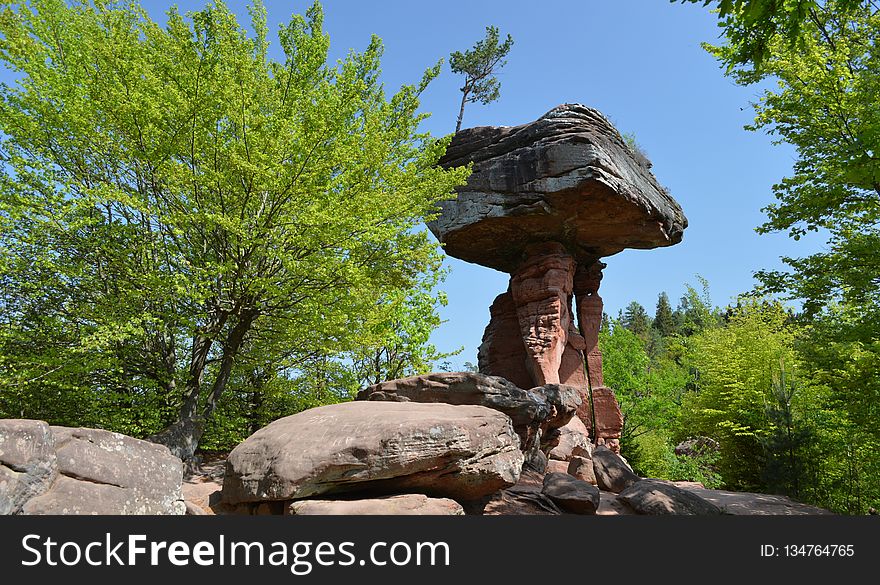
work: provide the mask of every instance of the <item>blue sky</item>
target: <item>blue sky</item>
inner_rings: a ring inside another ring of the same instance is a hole
[[[715,16],[699,5],[672,4],[664,0],[546,0],[542,1],[448,0],[444,2],[325,0],[325,27],[331,38],[333,59],[366,46],[372,33],[384,40],[383,78],[391,92],[402,83],[415,83],[425,69],[454,50],[466,49],[483,36],[485,26],[493,24],[516,39],[507,66],[501,71],[501,100],[488,106],[469,104],[462,126],[515,125],[533,120],[557,104],[576,101],[603,111],[621,132],[633,133],[654,164],[653,171],[683,207],[690,223],[679,246],[647,251],[630,250],[605,259],[608,265],[600,292],[612,317],[634,299],[653,313],[658,293],[666,290],[674,304],[698,273],[709,281],[714,303],[722,305],[753,286],[754,270],[780,267],[780,255],[802,256],[816,247],[816,242],[791,242],[784,234],[759,236],[753,230],[765,220],[761,208],[773,201],[771,186],[790,172],[795,152],[786,145],[772,145],[770,137],[742,129],[753,118],[749,103],[757,98],[757,89],[739,87],[723,75],[716,61],[700,47],[700,42],[719,40]],[[442,315],[446,321],[433,338],[442,351],[465,347],[452,364],[474,361],[493,298],[507,288],[507,275],[449,258],[451,273],[443,287],[450,300]],[[447,67],[424,94],[423,109],[433,114],[424,127],[437,136],[453,131],[460,97],[460,81]],[[311,1],[266,0],[272,32],[294,12],[304,12]],[[171,2],[148,0],[144,4],[158,20]],[[230,0],[226,4],[244,17],[246,1]],[[202,7],[203,1],[177,2],[182,11]]]
[[[327,28],[336,51],[363,46],[372,32],[385,40],[384,75],[390,87],[416,79],[423,69],[452,50],[467,48],[482,36],[486,25],[493,24],[514,37],[515,44],[501,75],[501,100],[488,106],[471,103],[465,113],[464,126],[519,124],[533,120],[558,103],[579,102],[600,109],[623,132],[633,133],[654,164],[653,172],[681,204],[690,222],[680,245],[647,251],[629,250],[608,258],[601,293],[611,316],[635,299],[653,313],[658,294],[666,290],[675,305],[688,283],[696,283],[696,274],[708,279],[714,303],[723,305],[754,286],[753,272],[759,269],[781,267],[779,256],[805,254],[810,243],[790,241],[784,234],[759,236],[753,229],[765,220],[761,208],[773,201],[771,186],[791,171],[795,153],[788,145],[773,145],[770,137],[742,129],[754,117],[749,103],[757,99],[758,89],[739,87],[723,75],[718,63],[699,46],[702,41],[718,42],[717,18],[701,6],[674,4],[662,0],[486,1],[407,2],[403,1],[363,2],[328,0],[325,4]],[[451,273],[444,287],[450,300],[442,315],[447,321],[433,337],[440,349],[466,348],[453,364],[474,361],[493,298],[507,288],[507,275],[450,258]],[[425,93],[424,110],[434,113],[427,126],[435,134],[446,134],[454,128],[461,82],[447,68]],[[280,18],[290,3],[268,3],[272,18]]]

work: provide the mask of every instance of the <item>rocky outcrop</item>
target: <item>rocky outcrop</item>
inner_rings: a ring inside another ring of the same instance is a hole
[[[456,405],[479,405],[498,410],[511,418],[515,430],[520,437],[524,446],[529,445],[540,425],[549,419],[554,408],[541,394],[522,389],[506,379],[472,372],[441,372],[387,381],[368,387],[357,394],[356,400],[432,403],[442,403]]]
[[[693,457],[709,453],[716,452],[720,449],[717,441],[709,437],[701,436],[699,437],[691,437],[681,442],[674,448],[675,455]]]
[[[574,327],[574,322],[571,312],[571,299],[575,261],[557,241],[530,245],[525,252],[525,259],[512,273],[510,281],[510,293],[515,309],[526,356],[526,367],[535,385],[560,384],[560,370],[563,354],[570,337],[575,344],[582,346],[582,341],[575,341],[580,336]]]
[[[639,514],[654,515],[720,515],[724,512],[716,505],[687,490],[680,488],[669,482],[653,479],[644,479],[633,484],[619,493],[618,498]]]
[[[570,423],[581,406],[581,394],[577,388],[555,384],[549,384],[525,390],[517,387],[506,379],[473,372],[442,372],[392,380],[371,386],[358,393],[356,400],[431,403],[485,406],[506,414],[511,418],[514,428],[521,440],[520,447],[530,461],[530,466],[543,470],[543,465],[530,460],[542,456],[535,451],[542,448],[548,450],[553,446],[547,443],[557,436],[557,429]]]
[[[596,437],[598,444],[604,444],[614,451],[619,453],[619,448],[612,448],[612,445],[617,445],[623,429],[623,417],[621,409],[612,389],[608,387],[593,387],[583,399],[578,415],[584,423],[590,436]]]
[[[687,223],[680,207],[651,174],[649,166],[638,160],[608,120],[594,109],[577,104],[565,104],[554,108],[534,122],[514,127],[476,127],[458,132],[439,163],[446,168],[474,163],[473,172],[454,200],[441,202],[439,217],[427,224],[449,254],[460,259],[510,273],[518,268],[523,250],[531,244],[556,241],[566,245],[578,263],[588,264],[627,248],[652,248],[679,243]]]
[[[593,435],[592,439],[618,453],[623,418],[612,391],[604,386],[598,334],[604,304],[598,292],[604,266],[600,259],[628,248],[651,248],[679,243],[687,223],[680,207],[650,173],[650,162],[632,152],[612,125],[598,111],[575,103],[556,107],[537,120],[519,127],[476,127],[456,134],[440,164],[446,168],[473,164],[473,173],[454,199],[441,202],[438,217],[427,224],[449,255],[511,274],[508,291],[498,296],[490,309],[491,320],[484,333],[478,356],[480,372],[506,378],[521,388],[556,383],[579,387],[584,402],[578,414]]]
[[[96,429],[52,427],[41,421],[25,420],[0,420],[0,474],[6,481],[0,480],[0,511],[9,514],[118,514],[128,515],[183,514],[186,510],[181,493],[183,464],[164,447],[117,433]]]
[[[252,435],[233,450],[227,459],[222,496],[227,505],[247,502],[292,500],[325,494],[364,491],[391,493],[418,493],[461,500],[477,499],[515,483],[520,475],[523,458],[510,418],[500,412],[481,406],[460,406],[403,402],[357,401],[319,407],[277,420]]]
[[[286,509],[285,513],[295,515],[465,515],[462,506],[453,500],[446,498],[430,498],[422,494],[405,494],[379,498],[352,500],[303,500],[291,502]]]
[[[599,507],[600,501],[600,493],[598,488],[584,481],[577,479],[566,473],[550,473],[545,476],[543,483],[542,493],[564,511],[575,514],[595,514]]]
[[[597,446],[592,453],[593,467],[598,486],[603,490],[615,493],[620,493],[641,479],[638,475],[635,474],[621,457],[604,446]]]

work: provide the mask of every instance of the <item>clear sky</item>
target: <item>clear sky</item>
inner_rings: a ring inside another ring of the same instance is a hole
[[[739,87],[723,75],[716,61],[699,46],[702,41],[718,41],[717,17],[698,4],[673,4],[663,0],[448,0],[423,3],[415,0],[325,0],[325,27],[331,38],[332,58],[342,57],[349,49],[363,50],[373,33],[384,40],[383,77],[390,92],[403,83],[416,83],[425,69],[454,50],[466,49],[483,36],[486,25],[495,25],[516,39],[507,66],[501,71],[501,100],[490,105],[469,104],[462,126],[519,124],[531,121],[559,103],[579,102],[603,111],[621,132],[633,133],[653,163],[653,171],[681,205],[690,223],[679,246],[645,251],[630,250],[605,259],[608,265],[600,292],[612,317],[632,300],[640,301],[652,315],[659,292],[667,291],[674,305],[698,273],[709,281],[714,303],[722,305],[753,286],[753,271],[781,266],[779,256],[806,254],[810,244],[791,242],[784,234],[759,236],[753,230],[765,220],[761,208],[773,201],[771,186],[790,172],[794,157],[791,147],[772,145],[770,137],[742,129],[753,118],[749,102],[757,98],[757,89]],[[507,275],[449,258],[451,273],[443,287],[450,299],[434,341],[444,351],[464,346],[464,352],[452,362],[457,366],[468,360],[474,362],[492,299],[507,288]],[[430,86],[423,98],[423,110],[433,114],[424,127],[437,136],[454,130],[462,82],[445,67],[442,76]],[[266,0],[272,32],[294,12],[304,12],[311,0]],[[172,2],[147,0],[145,4],[157,20]],[[227,5],[245,16],[245,0],[228,0]],[[203,6],[203,1],[177,2],[182,11]]]

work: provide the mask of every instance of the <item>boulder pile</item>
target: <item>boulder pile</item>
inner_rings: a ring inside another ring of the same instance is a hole
[[[667,482],[660,487],[637,476],[623,459],[608,448],[591,444],[586,428],[576,415],[581,402],[577,388],[553,383],[524,390],[501,378],[472,372],[432,373],[388,381],[363,389],[353,402],[318,407],[272,422],[237,446],[226,459],[222,488],[210,501],[214,513],[257,514],[383,514],[426,515],[600,514],[603,499],[610,498],[627,513],[671,513],[658,508],[656,493],[675,494],[683,490]],[[705,513],[714,505],[693,506],[694,494],[677,495],[674,513]],[[634,486],[646,488],[635,493]]]

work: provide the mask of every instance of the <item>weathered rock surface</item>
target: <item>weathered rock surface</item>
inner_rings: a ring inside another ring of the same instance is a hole
[[[685,456],[691,456],[691,457],[710,452],[714,452],[719,449],[719,445],[717,441],[709,437],[701,436],[699,437],[692,437],[681,442],[675,447],[674,451],[676,455]]]
[[[622,413],[612,390],[603,386],[602,356],[597,344],[603,304],[598,292],[603,263],[595,262],[589,266],[576,266],[572,257],[557,241],[530,245],[525,252],[529,254],[511,276],[509,291],[497,297],[490,310],[491,320],[485,331],[478,355],[480,372],[505,378],[525,387],[557,383],[578,388],[581,399],[578,415],[600,441],[616,451],[623,423]],[[580,332],[575,324],[572,303],[576,296]]]
[[[582,420],[576,416],[571,418],[569,422],[559,429],[559,439],[557,445],[550,450],[549,455],[550,459],[562,461],[569,461],[575,456],[582,456],[591,457],[592,447],[590,441],[588,431]]]
[[[543,487],[543,475],[528,471],[524,471],[517,484],[493,494],[489,501],[477,513],[484,515],[560,515],[564,513],[552,500],[542,493]]]
[[[600,493],[598,488],[584,481],[577,479],[566,473],[550,473],[545,476],[543,483],[542,493],[555,503],[559,508],[567,512],[577,514],[595,514],[600,505]]]
[[[577,414],[584,422],[590,435],[603,439],[619,439],[623,428],[623,418],[621,409],[612,389],[604,387],[592,387],[592,412],[590,406],[590,400],[585,397]],[[596,428],[592,428],[594,419]]]
[[[233,450],[227,460],[222,495],[226,503],[298,499],[323,494],[358,491],[410,493],[415,492],[461,500],[476,499],[516,483],[524,460],[510,418],[500,412],[481,406],[461,406],[402,402],[356,401],[319,407],[277,420],[252,435]]]
[[[592,460],[591,458],[577,456],[573,456],[569,462],[566,471],[570,475],[578,479],[594,485],[598,484]]]
[[[117,433],[95,429],[52,427],[41,421],[2,420],[0,424],[0,472],[9,479],[0,480],[0,509],[5,513],[40,514],[184,514],[185,508],[181,493],[183,464],[164,447]]]
[[[683,482],[675,482],[676,486],[688,491],[717,506],[727,514],[734,515],[832,515],[830,511],[798,502],[784,496],[745,492],[736,492],[707,489],[697,484],[690,484]]]
[[[58,472],[54,437],[48,424],[42,421],[32,420],[9,419],[0,421],[0,514],[6,515],[19,513],[28,500],[47,491],[56,477]]]
[[[646,249],[679,243],[687,223],[680,207],[652,175],[648,165],[637,159],[602,113],[579,104],[566,104],[556,107],[534,122],[514,127],[476,127],[458,132],[439,163],[446,168],[475,163],[466,185],[460,188],[456,199],[440,203],[441,215],[427,225],[453,257],[510,273],[518,266],[524,249],[531,244],[557,240],[575,253],[575,261],[588,263],[630,247]]]
[[[550,241],[528,246],[525,260],[517,266],[510,279],[510,293],[514,304],[527,358],[526,367],[535,385],[559,384],[563,353],[570,337],[580,337],[576,330],[570,307],[570,300],[573,288],[573,277],[576,265],[574,259],[559,242]]]
[[[597,446],[592,453],[593,466],[598,486],[603,490],[615,493],[620,493],[641,479],[638,475],[634,473],[620,456],[603,446]]]
[[[530,389],[532,393],[536,393],[545,399],[551,407],[551,412],[542,427],[546,432],[557,431],[569,423],[581,406],[582,400],[579,389],[572,386],[557,384],[547,384]]]
[[[511,418],[515,430],[521,437],[523,445],[527,445],[537,429],[551,414],[553,408],[542,395],[522,389],[503,378],[472,372],[443,372],[392,380],[368,387],[358,393],[356,400],[389,401],[409,401],[423,403],[442,403],[456,405],[480,405],[502,412]]]
[[[490,308],[490,321],[485,330],[478,351],[478,365],[480,372],[489,375],[502,377],[522,388],[532,388],[535,384],[525,362],[527,358],[515,304],[510,293],[506,292],[496,297]]]
[[[604,516],[634,515],[637,513],[619,498],[618,494],[606,491],[600,491],[600,505],[595,515]]]
[[[724,512],[716,505],[690,491],[678,487],[670,482],[653,479],[644,479],[633,484],[618,494],[618,498],[639,514],[654,515],[720,515]]]
[[[387,497],[357,500],[301,500],[292,502],[286,509],[286,513],[297,515],[465,515],[462,506],[453,500],[446,498],[431,498],[421,494],[405,494]]]

